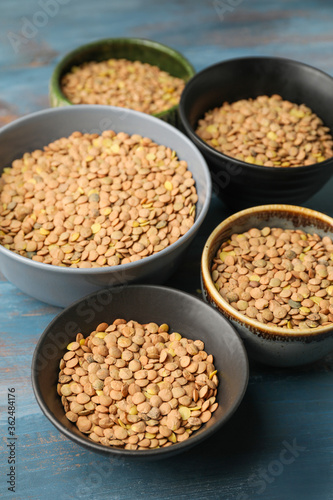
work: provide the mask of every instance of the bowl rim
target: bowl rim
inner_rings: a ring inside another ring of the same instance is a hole
[[[174,243],[157,253],[146,257],[138,261],[128,263],[115,266],[111,266],[96,268],[76,268],[57,266],[50,264],[41,263],[20,255],[0,244],[0,254],[3,253],[7,258],[11,258],[22,264],[26,264],[36,269],[52,272],[84,275],[107,274],[111,272],[118,273],[129,271],[153,262],[157,259],[175,250],[189,239],[197,230],[203,222],[207,214],[210,204],[212,193],[212,181],[206,161],[201,153],[189,138],[175,127],[157,118],[147,114],[126,108],[126,112],[144,120],[153,122],[156,127],[165,128],[181,138],[196,154],[206,182],[205,199],[200,213],[196,218],[192,227]],[[18,126],[24,125],[32,119],[55,113],[79,113],[93,109],[99,111],[105,109],[106,113],[119,112],[124,108],[105,105],[73,105],[69,107],[65,107],[49,108],[35,112],[19,118],[1,128],[0,135]]]
[[[152,289],[157,295],[161,290],[165,293],[177,294],[179,297],[186,296],[191,300],[200,302],[205,307],[209,310],[209,314],[215,315],[218,320],[226,323],[230,329],[240,349],[243,368],[242,389],[234,401],[228,413],[224,414],[221,419],[210,427],[202,434],[195,434],[189,439],[166,448],[142,450],[129,450],[113,447],[108,447],[90,440],[74,433],[65,427],[51,411],[48,407],[42,396],[38,382],[38,355],[44,340],[47,338],[50,330],[57,322],[62,315],[67,313],[69,309],[76,308],[80,304],[104,291],[112,295],[112,290],[106,289],[94,292],[76,301],[64,309],[54,317],[52,321],[47,325],[37,342],[33,355],[31,365],[31,378],[32,386],[35,398],[39,406],[43,413],[54,426],[64,435],[79,445],[96,452],[101,453],[122,456],[143,458],[166,457],[170,454],[181,452],[201,442],[210,437],[224,425],[235,412],[241,403],[247,389],[249,378],[249,363],[247,353],[242,340],[236,329],[229,321],[201,299],[187,292],[170,287],[158,285],[144,285],[128,285],[128,287],[139,292],[143,289]]]
[[[270,205],[262,205],[248,208],[235,213],[222,221],[211,233],[205,243],[201,259],[201,271],[203,284],[214,303],[226,314],[228,319],[232,319],[238,323],[243,324],[254,333],[258,332],[263,335],[283,337],[285,339],[312,337],[317,337],[327,334],[332,334],[333,330],[333,324],[311,329],[289,329],[281,327],[275,327],[269,326],[246,316],[235,309],[220,295],[215,286],[211,276],[210,270],[209,253],[216,239],[225,228],[232,225],[240,218],[245,216],[267,212],[278,212],[283,213],[287,212],[299,215],[318,219],[328,224],[333,228],[333,218],[327,215],[312,209],[293,205],[281,204],[272,204]]]
[[[187,82],[181,96],[179,104],[179,115],[186,132],[196,144],[204,150],[206,154],[215,156],[215,160],[222,160],[225,162],[233,163],[242,168],[247,168],[254,171],[271,171],[273,175],[280,175],[281,172],[296,172],[306,172],[313,169],[317,169],[322,167],[327,168],[331,168],[333,173],[333,163],[332,165],[333,156],[320,162],[309,165],[303,165],[295,167],[275,167],[251,164],[228,155],[219,151],[211,146],[200,137],[190,123],[184,110],[185,105],[184,103],[191,88],[197,81],[203,77],[208,76],[211,71],[218,67],[222,67],[226,64],[251,60],[256,61],[267,61],[271,60],[305,68],[310,71],[317,72],[332,82],[332,92],[333,90],[333,76],[332,76],[320,69],[303,62],[284,57],[266,56],[239,56],[241,57],[231,58],[217,62],[209,66],[194,74],[192,78]],[[205,79],[209,82],[209,77]]]
[[[64,105],[74,105],[64,94],[61,89],[60,80],[61,75],[64,68],[73,58],[81,53],[81,51],[90,48],[98,48],[99,45],[108,44],[111,46],[116,43],[121,43],[125,45],[141,46],[150,47],[163,53],[165,53],[176,59],[182,64],[188,75],[187,80],[184,80],[185,82],[195,75],[195,69],[188,59],[180,52],[167,45],[161,43],[151,39],[136,37],[114,37],[112,38],[108,38],[98,39],[79,46],[64,55],[56,65],[52,73],[49,85],[49,90],[50,94],[55,93],[59,99],[61,99]],[[179,104],[176,104],[166,110],[150,115],[160,118],[162,118],[172,112],[177,110]],[[132,108],[124,108],[128,110]]]

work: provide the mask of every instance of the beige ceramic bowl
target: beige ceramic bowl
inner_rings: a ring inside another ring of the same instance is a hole
[[[212,261],[220,245],[234,233],[241,233],[253,227],[262,228],[266,226],[290,229],[301,229],[309,233],[317,233],[322,237],[327,235],[333,238],[333,218],[316,211],[301,207],[288,205],[264,205],[247,209],[234,214],[222,222],[211,234],[206,243],[202,254],[201,269],[202,290],[205,300],[227,317],[236,328],[243,340],[249,355],[257,361],[274,366],[296,366],[315,362],[333,351],[333,324],[313,329],[305,329],[299,330],[268,326],[256,320],[247,317],[236,310],[225,300],[221,296],[215,287],[210,271]]]

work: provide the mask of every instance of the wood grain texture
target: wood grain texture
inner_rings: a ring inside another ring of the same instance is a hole
[[[268,368],[252,363],[248,390],[238,411],[220,432],[199,447],[174,458],[158,462],[139,463],[120,459],[107,459],[83,450],[61,435],[42,414],[34,399],[30,379],[30,368],[33,351],[41,332],[60,310],[38,302],[22,293],[0,277],[0,438],[1,461],[0,498],[20,500],[87,499],[131,500],[142,499],[167,500],[239,500],[254,499],[275,500],[333,500],[333,355],[310,367],[294,370]],[[333,6],[328,0],[281,0],[277,2],[263,2],[259,0],[229,1],[239,6],[222,13],[228,0],[211,1],[173,0],[158,2],[151,0],[96,1],[82,0],[50,0],[57,12],[48,16],[46,24],[30,31],[30,39],[24,36],[24,26],[42,19],[38,17],[43,1],[2,0],[0,22],[0,125],[4,125],[17,117],[48,106],[48,82],[56,62],[67,52],[81,44],[104,37],[133,36],[150,38],[174,47],[188,57],[197,70],[220,60],[245,55],[276,55],[302,60],[333,75]],[[181,269],[167,284],[196,294],[200,287],[199,264],[202,247],[211,230],[230,213],[214,196],[208,216],[195,241],[189,250]],[[16,387],[17,443],[17,472],[16,493],[7,491],[6,476],[8,472],[6,439],[7,433],[7,391],[9,387]],[[333,179],[305,205],[333,216]],[[13,46],[13,34],[21,37],[21,44]]]

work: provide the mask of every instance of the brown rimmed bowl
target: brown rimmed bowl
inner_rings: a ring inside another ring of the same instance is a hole
[[[139,460],[164,458],[179,453],[199,444],[219,430],[229,419],[237,409],[246,391],[248,380],[248,363],[245,349],[234,327],[222,316],[211,308],[201,300],[189,294],[171,288],[147,285],[133,285],[112,290],[102,290],[74,303],[59,314],[47,327],[42,334],[35,349],[32,364],[32,383],[35,396],[40,407],[44,414],[59,431],[77,444],[93,452],[114,456]],[[218,372],[219,384],[216,398],[219,405],[211,419],[185,441],[168,447],[143,450],[127,450],[116,447],[109,447],[92,441],[67,419],[60,398],[57,393],[57,384],[60,360],[66,351],[66,345],[75,339],[77,333],[81,331],[85,337],[101,322],[112,323],[116,318],[132,319],[141,323],[154,322],[158,324],[167,323],[171,331],[177,331],[185,337],[204,341],[206,352],[214,355],[214,363]]]
[[[211,275],[211,267],[213,259],[220,245],[234,233],[241,233],[253,227],[261,229],[265,227],[280,227],[286,229],[300,229],[310,233],[317,233],[320,237],[329,236],[333,239],[333,218],[316,211],[301,207],[288,205],[265,205],[247,209],[234,214],[217,226],[207,240],[202,254],[201,267],[202,292],[206,301],[226,317],[235,327],[243,340],[250,357],[264,364],[275,366],[295,366],[307,364],[317,361],[333,351],[333,324],[310,329],[291,329],[268,326],[256,320],[249,318],[232,307],[219,293],[215,287]]]

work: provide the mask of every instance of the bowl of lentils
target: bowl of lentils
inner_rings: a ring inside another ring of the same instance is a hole
[[[282,203],[301,204],[322,188],[332,175],[333,169],[333,80],[331,76],[304,63],[277,57],[246,57],[223,61],[208,67],[195,75],[187,84],[182,94],[179,111],[182,123],[188,135],[205,157],[211,171],[214,191],[230,208],[237,209],[268,203]]]
[[[306,208],[288,205],[268,205],[249,208],[234,214],[222,222],[210,235],[203,250],[201,266],[202,288],[205,300],[216,308],[232,322],[240,334],[251,357],[263,363],[278,366],[294,366],[306,364],[316,361],[333,351],[333,219],[326,215]]]
[[[212,436],[231,418],[244,396],[248,381],[248,360],[242,341],[228,321],[201,300],[189,294],[167,287],[147,285],[131,285],[120,290],[102,290],[73,304],[60,313],[43,332],[36,347],[32,363],[32,380],[35,396],[43,412],[53,425],[68,438],[91,451],[114,457],[133,458],[137,460],[164,458],[182,452]]]
[[[75,104],[89,104],[110,105],[128,108],[153,115],[174,125],[178,125],[178,103],[185,84],[195,73],[193,66],[182,54],[168,46],[151,40],[136,38],[113,38],[100,40],[78,47],[63,57],[54,70],[50,84],[50,102],[53,107]]]
[[[0,132],[1,167],[0,188],[0,267],[6,278],[27,294],[52,305],[65,306],[78,299],[101,288],[128,284],[135,281],[161,283],[175,271],[185,250],[194,238],[208,211],[211,193],[211,179],[205,160],[189,139],[174,127],[163,121],[144,113],[110,106],[74,105],[67,107],[48,109],[21,118],[2,128]]]

